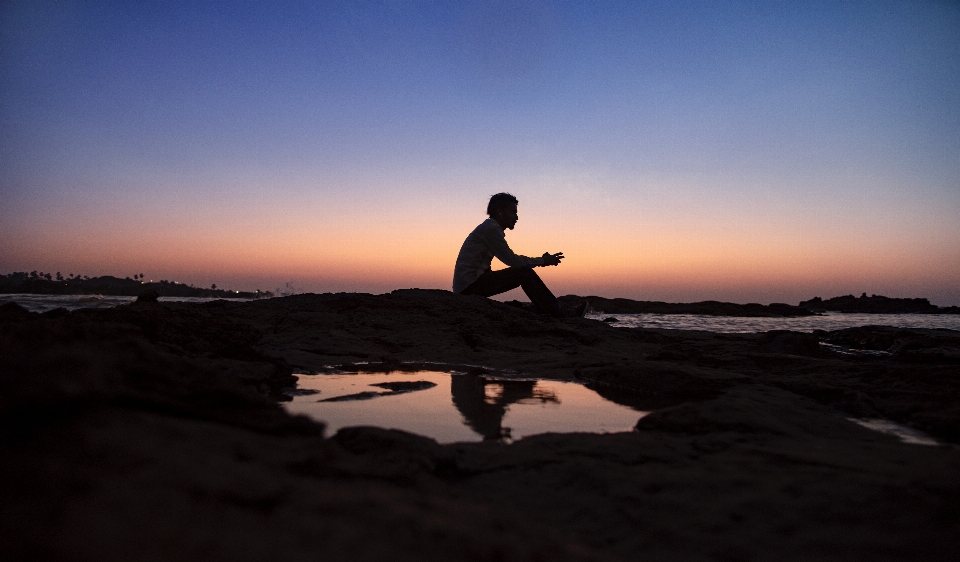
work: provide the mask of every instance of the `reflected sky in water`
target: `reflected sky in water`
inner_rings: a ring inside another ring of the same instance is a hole
[[[433,438],[440,442],[480,441],[484,440],[508,442],[532,435],[551,432],[611,432],[630,431],[645,412],[612,401],[577,383],[541,380],[507,380],[475,375],[422,371],[409,372],[320,375],[299,375],[298,390],[300,394],[284,405],[290,413],[306,415],[327,425],[327,436],[343,427],[367,425],[407,431]],[[403,392],[390,392],[378,383],[423,381],[436,386]],[[357,400],[329,400],[357,394]]]

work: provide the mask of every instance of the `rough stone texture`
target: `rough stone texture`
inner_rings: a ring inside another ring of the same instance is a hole
[[[953,560],[960,533],[960,418],[959,333],[943,330],[896,330],[876,327],[811,335],[786,332],[739,335],[617,328],[586,319],[552,319],[482,298],[413,290],[384,295],[307,295],[247,303],[140,303],[111,309],[40,315],[0,306],[0,413],[4,426],[0,467],[0,539],[7,559],[385,560],[782,560]],[[636,432],[614,434],[547,434],[512,443],[444,444],[406,433],[375,428],[347,428],[326,439],[319,424],[286,414],[276,401],[293,381],[292,373],[360,363],[362,368],[413,368],[436,362],[468,368],[583,381],[613,401],[658,410],[639,420]],[[948,444],[936,448],[908,445],[845,420],[849,416],[890,418],[926,430]]]

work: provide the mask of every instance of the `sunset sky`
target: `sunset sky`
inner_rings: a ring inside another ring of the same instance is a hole
[[[560,267],[538,269],[555,293],[676,301],[790,302],[853,293],[929,298],[937,305],[960,305],[960,3],[947,1],[459,2],[400,0],[373,2],[59,2],[11,0],[0,3],[0,273],[25,270],[170,279],[205,286],[272,290],[290,281],[298,291],[383,291],[410,287],[450,289],[454,261],[465,236],[482,220],[489,195],[506,190],[518,196],[520,221],[506,239],[522,255],[562,251],[568,256]]]

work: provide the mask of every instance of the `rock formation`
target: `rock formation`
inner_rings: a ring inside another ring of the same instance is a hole
[[[6,559],[401,560],[953,560],[960,540],[960,448],[960,332],[866,328],[818,333],[725,334],[611,327],[597,320],[547,318],[497,302],[440,291],[398,291],[385,295],[303,295],[245,303],[151,303],[39,315],[10,304],[0,307],[0,411],[4,424],[0,474],[0,539]],[[444,444],[399,431],[370,427],[346,428],[329,437],[318,422],[288,415],[278,403],[298,372],[317,372],[329,367],[414,369],[430,362],[585,382],[609,399],[654,409],[632,432],[609,434],[545,434],[507,444]],[[909,445],[846,420],[850,417],[890,419],[925,430],[946,444],[937,448]]]

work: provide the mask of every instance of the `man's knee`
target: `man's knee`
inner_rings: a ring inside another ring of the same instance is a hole
[[[533,267],[527,266],[522,267],[518,267],[518,275],[521,279],[526,280],[531,279],[535,279],[539,280],[538,274],[534,271]]]

